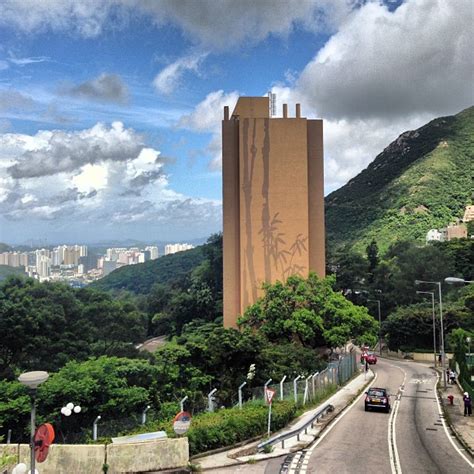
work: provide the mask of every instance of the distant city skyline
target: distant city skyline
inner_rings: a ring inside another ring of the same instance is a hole
[[[403,131],[417,128],[433,118],[458,112],[474,103],[472,87],[473,13],[471,0],[292,0],[276,2],[253,0],[155,0],[40,1],[8,0],[0,5],[0,242],[20,244],[36,238],[55,243],[124,240],[184,242],[209,236],[222,229],[221,150],[220,131],[223,105],[233,108],[238,96],[263,96],[270,90],[277,95],[277,116],[281,116],[283,102],[291,109],[299,101],[304,117],[324,119],[325,193],[335,190],[357,174]]]

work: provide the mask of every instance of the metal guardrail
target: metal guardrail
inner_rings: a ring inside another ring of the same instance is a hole
[[[279,435],[272,437],[267,440],[262,442],[257,445],[257,451],[263,450],[267,446],[271,446],[279,442],[283,443],[282,444],[282,449],[284,448],[284,444],[285,440],[296,436],[298,442],[300,440],[300,436],[303,429],[306,435],[309,425],[313,429],[314,424],[318,422],[326,413],[334,411],[334,405],[328,404],[316,412],[308,421],[298,428],[288,432],[283,433]]]

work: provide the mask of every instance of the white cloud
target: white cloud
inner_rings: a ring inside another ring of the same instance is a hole
[[[110,127],[100,123],[89,129],[78,131],[41,131],[34,135],[0,134],[0,217],[10,221],[49,222],[51,226],[68,228],[82,222],[82,226],[93,225],[101,228],[110,225],[146,236],[148,227],[166,224],[174,227],[198,225],[209,232],[219,228],[220,218],[220,202],[189,197],[171,190],[159,150],[145,146],[144,139],[132,129],[125,128],[122,123],[116,122]]]
[[[7,0],[0,3],[0,24],[18,29],[27,33],[43,32],[48,30],[66,32],[88,38],[95,37],[102,33],[104,26],[113,13],[117,13],[114,17],[116,22],[124,21],[124,17],[120,13],[120,4],[126,2],[111,0],[83,0],[79,2],[75,0],[29,1],[21,0]]]
[[[198,75],[200,66],[206,57],[208,53],[204,53],[196,55],[184,57],[165,67],[154,79],[153,84],[157,91],[166,95],[170,94],[179,86],[180,80],[186,72],[192,72]]]
[[[342,22],[358,2],[357,0],[291,0],[271,2],[248,0],[179,0],[81,0],[28,1],[20,0],[8,0],[0,3],[0,23],[27,33],[43,32],[48,30],[64,32],[89,38],[98,37],[106,28],[117,29],[127,24],[130,18],[140,13],[149,17],[159,26],[169,23],[179,26],[185,34],[195,42],[207,48],[216,50],[228,48],[243,43],[256,43],[272,35],[287,36],[297,24],[312,31],[331,30]]]
[[[300,102],[303,107],[303,115],[324,118],[326,193],[342,185],[362,170],[392,141],[405,131],[417,128],[437,116],[455,113],[474,103],[473,77],[474,59],[474,38],[471,33],[473,16],[472,2],[468,0],[410,0],[392,12],[377,2],[369,2],[353,13],[296,78],[292,75],[289,88],[279,84],[271,89],[276,95],[281,115],[281,104]]]
[[[209,169],[212,171],[220,171],[221,167],[221,156],[222,152],[221,135],[221,122],[223,118],[223,112],[224,106],[229,106],[231,113],[235,106],[239,96],[239,92],[235,91],[226,94],[222,89],[208,94],[205,99],[198,104],[190,114],[183,115],[179,121],[179,126],[200,133],[211,133],[212,135],[209,145],[200,153],[210,158],[209,163]]]
[[[290,0],[273,2],[249,0],[202,0],[198,1],[190,0],[165,0],[150,2],[137,0],[137,6],[150,13],[155,21],[159,24],[169,22],[179,25],[185,33],[199,43],[208,48],[217,50],[232,47],[243,43],[254,44],[261,41],[271,35],[288,36],[297,24],[313,31],[328,30],[341,22],[351,11],[356,1],[348,0]]]
[[[90,129],[75,132],[61,131],[39,131],[33,140],[36,144],[35,148],[25,151],[16,157],[16,162],[8,168],[9,174],[16,179],[52,175],[62,172],[73,171],[88,163],[95,163],[103,161],[126,161],[136,157],[144,146],[143,138],[132,129],[125,129],[121,122],[114,122],[110,128],[100,122]],[[9,137],[15,138],[13,134]],[[8,140],[8,136],[3,139]]]
[[[409,114],[428,112],[435,115],[453,113],[471,104],[474,100],[473,82],[474,78],[474,37],[472,30],[474,12],[472,0],[409,0],[392,12],[379,3],[369,2],[354,13],[303,70],[295,87],[318,114],[326,118],[360,118],[405,117]]]
[[[227,94],[222,90],[218,90],[209,93],[204,100],[197,104],[192,113],[182,116],[179,122],[179,126],[198,132],[213,132],[220,131],[221,122],[223,118],[223,112],[224,106],[229,106],[231,110],[234,108],[239,96],[238,92],[234,91]]]

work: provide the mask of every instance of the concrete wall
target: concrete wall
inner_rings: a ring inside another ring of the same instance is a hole
[[[103,474],[104,463],[109,464],[108,474],[129,473],[135,473],[177,468],[187,466],[189,459],[188,438],[180,438],[178,439],[165,439],[147,442],[115,445],[66,445],[52,444],[47,460],[43,463],[39,463],[37,467],[41,474]],[[29,445],[0,445],[0,455],[6,452],[18,454],[18,462],[22,462],[29,466],[30,452]],[[11,468],[7,471],[11,473]]]
[[[159,441],[124,444],[115,445],[111,444],[107,446],[107,462],[109,466],[109,474],[153,471],[183,467],[187,466],[189,457],[188,442],[187,438],[178,438],[174,439],[168,439]]]

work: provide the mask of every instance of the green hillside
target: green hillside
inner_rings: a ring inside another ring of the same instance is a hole
[[[13,267],[5,265],[0,265],[0,281],[3,280],[12,275],[19,275],[24,276],[26,275],[23,267]]]
[[[149,293],[152,286],[156,283],[164,284],[170,286],[184,278],[206,258],[203,251],[204,246],[199,246],[193,249],[166,256],[140,264],[121,267],[102,279],[91,284],[90,286],[103,290],[125,290],[140,294],[145,294]]]
[[[376,240],[381,250],[385,250],[390,244],[400,240],[411,240],[423,244],[427,230],[434,228],[444,227],[456,218],[462,218],[465,205],[471,203],[473,190],[474,132],[474,107],[470,107],[456,115],[435,119],[417,130],[404,133],[381,153],[375,159],[367,168],[341,188],[326,197],[326,223],[328,246],[333,250],[347,243],[356,250],[363,251],[372,239]]]

